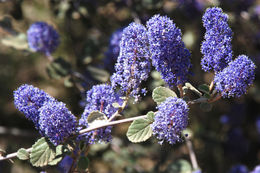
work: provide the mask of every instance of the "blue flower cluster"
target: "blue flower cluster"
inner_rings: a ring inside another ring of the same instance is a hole
[[[232,166],[229,172],[230,173],[248,173],[249,171],[247,167],[244,165],[239,164]]]
[[[60,102],[54,100],[54,101],[45,102],[45,104],[39,109],[40,115],[39,121],[40,127],[41,132],[47,137],[48,137],[51,142],[55,145],[57,145],[63,142],[67,138],[73,134],[77,133],[76,132],[77,121],[75,116],[67,109],[64,103]]]
[[[252,172],[249,173],[260,173],[260,165],[259,165],[257,166],[256,166]]]
[[[119,56],[120,46],[120,42],[122,37],[123,29],[124,28],[119,28],[121,29],[117,29],[112,35],[110,39],[108,50],[105,54],[106,58],[105,56],[104,64],[105,64],[107,68],[111,68],[109,69],[112,73],[114,70],[114,65],[117,60],[118,56]]]
[[[115,68],[116,72],[112,75],[111,79],[111,83],[113,87],[119,86],[123,92],[131,95],[137,100],[139,96],[140,90],[141,92],[140,86],[141,82],[147,79],[150,71],[150,64],[149,60],[150,56],[149,45],[146,28],[142,24],[132,23],[123,30],[122,38],[120,44],[120,51]]]
[[[215,75],[214,81],[215,85],[215,89],[219,92],[220,92],[223,98],[235,97],[239,97],[247,92],[248,87],[253,83],[255,76],[255,71],[256,67],[254,63],[245,55],[239,55],[235,60],[230,62],[226,68],[225,68],[220,72]]]
[[[110,85],[104,84],[100,84],[102,85],[96,85],[92,87],[92,89],[87,92],[87,100],[86,98],[87,104],[79,122],[79,125],[82,126],[89,127],[87,120],[89,114],[94,111],[99,111],[103,113],[107,116],[108,119],[118,110],[111,105],[116,102],[120,104],[122,104],[122,100],[120,99],[120,95],[116,93]],[[84,140],[88,143],[93,144],[97,142],[103,142],[101,141],[109,142],[111,139],[111,132],[112,126],[107,126],[109,127],[99,129],[88,133],[84,134]]]
[[[55,29],[51,26],[44,22],[35,22],[35,23],[31,25],[27,32],[27,36],[29,47],[34,51],[45,53],[47,56],[54,51],[55,51],[58,46],[60,42],[59,39],[59,35]]]
[[[190,61],[191,55],[188,49],[186,49],[184,44],[182,40],[181,30],[177,28],[171,19],[165,16],[155,15],[151,19],[147,21],[148,35],[150,45],[151,57],[153,65],[156,69],[158,71],[161,73],[162,77],[171,88],[172,86],[182,84],[187,81],[187,77],[189,73],[191,67],[191,63]]]
[[[228,25],[228,15],[227,15],[223,13],[221,8],[214,7],[212,8],[208,8],[202,18],[204,27],[205,27],[206,31],[204,38],[205,39],[202,43],[201,48],[201,52],[204,56],[201,60],[202,70],[207,71],[214,70],[215,74],[216,73],[220,71],[227,66],[227,65],[232,59],[232,49],[231,45],[232,37],[232,31],[230,27]]]
[[[39,89],[30,85],[25,84],[19,87],[14,93],[14,104],[18,110],[25,114],[26,118],[27,118],[33,122],[37,130],[39,130],[40,134],[44,136],[49,138],[51,142],[55,145],[62,143],[66,138],[75,133],[76,133],[76,129],[77,121],[75,116],[71,114],[71,113],[65,106],[62,102],[58,102],[57,100],[50,96],[42,90]]]
[[[39,89],[31,85],[25,84],[23,85],[21,85],[18,89],[14,91],[14,103],[17,109],[23,113],[26,117],[28,119],[32,121],[35,125],[36,129],[39,129],[39,122],[38,124],[39,118],[39,108],[41,108],[45,102],[48,102],[54,100],[54,98],[49,95],[42,90]]]
[[[153,134],[157,137],[160,142],[158,143],[162,144],[165,140],[171,144],[182,141],[181,136],[181,132],[187,127],[188,123],[188,113],[189,109],[187,103],[183,100],[179,98],[173,97],[168,97],[165,101],[158,106],[158,111],[155,115],[154,121],[152,125],[151,125],[153,132]]]

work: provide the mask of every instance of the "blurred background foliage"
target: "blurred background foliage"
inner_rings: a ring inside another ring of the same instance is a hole
[[[112,1],[106,0],[40,0],[0,0],[0,129],[0,148],[9,153],[14,152],[21,147],[25,148],[30,147],[39,136],[32,123],[25,119],[23,115],[15,109],[13,102],[13,91],[22,84],[32,84],[44,90],[51,95],[64,102],[76,116],[80,117],[84,108],[85,92],[95,84],[107,82],[111,73],[111,65],[106,64],[107,53],[111,34],[118,29],[126,26],[134,20],[145,24],[146,20],[155,14],[166,15],[173,19],[176,24],[182,31],[185,44],[192,53],[193,73],[189,81],[196,86],[205,83],[210,83],[213,78],[213,74],[202,72],[200,64],[201,55],[200,47],[205,31],[202,25],[201,18],[206,8],[212,6],[220,6],[229,16],[229,23],[234,33],[232,43],[235,58],[240,54],[246,54],[260,67],[260,0],[116,0]],[[238,164],[246,165],[250,171],[260,163],[260,83],[259,79],[260,71],[258,67],[254,85],[250,88],[247,95],[237,99],[226,99],[216,102],[211,112],[203,112],[195,105],[191,106],[189,128],[192,132],[192,141],[199,165],[203,172],[214,173],[229,172],[232,166]],[[142,144],[131,144],[125,136],[129,123],[113,127],[113,141],[109,144],[100,144],[92,146],[89,157],[90,163],[90,172],[106,173],[111,172],[119,173],[128,172],[173,172],[187,173],[191,172],[191,167],[188,150],[184,143],[160,146],[154,138]],[[60,33],[61,43],[58,49],[53,55],[54,59],[62,56],[63,60],[56,59],[57,64],[50,64],[43,54],[31,52],[26,42],[26,32],[30,25],[37,21],[44,21],[52,25]],[[140,115],[155,109],[155,104],[150,96],[152,89],[159,85],[164,85],[157,72],[152,72],[151,78],[143,85],[148,89],[148,94],[137,104],[130,105],[123,113],[125,117]],[[38,172],[42,170],[34,168],[27,162],[14,159],[14,164],[7,161],[0,162],[0,172]],[[69,75],[64,67],[70,67],[83,75],[79,79]],[[48,167],[47,172],[58,172],[57,167]]]

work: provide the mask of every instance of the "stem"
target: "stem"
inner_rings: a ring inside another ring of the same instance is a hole
[[[203,97],[200,98],[195,100],[193,100],[188,102],[189,105],[195,104],[199,103],[208,102],[208,99]]]
[[[220,98],[221,100],[222,95],[220,94],[219,93],[216,97],[208,101],[210,103],[212,103],[218,101]]]
[[[13,158],[17,156],[17,152],[15,153],[9,154],[5,156],[0,157],[0,161],[7,160]],[[33,148],[30,148],[26,149],[26,151],[30,153],[32,149]]]
[[[180,83],[177,87],[180,93],[180,94],[181,99],[184,95],[183,91],[183,87]]]
[[[199,168],[196,157],[195,153],[193,149],[192,142],[188,139],[186,137],[185,141],[186,139],[186,144],[188,149],[190,158],[192,165],[193,169],[196,170]]]
[[[76,168],[76,163],[78,159],[79,155],[79,154],[78,150],[76,154],[74,152],[73,154],[72,158],[73,156],[73,161],[70,168],[68,173],[73,173],[75,168]]]
[[[118,124],[124,123],[131,122],[135,120],[144,118],[148,117],[145,115],[141,115],[143,116],[139,116],[125,119],[114,121],[108,122],[92,127],[87,128],[79,131],[79,134],[83,134],[87,132],[88,132],[101,128],[109,126],[112,126]]]
[[[108,122],[110,122],[119,114],[123,111],[127,104],[128,100],[128,96],[127,96],[122,105],[109,119]]]
[[[97,129],[109,126],[112,126],[118,124],[131,122],[138,119],[142,119],[148,117],[145,115],[141,115],[143,116],[140,116],[129,118],[124,119],[110,122],[103,123],[103,124],[92,127],[87,128],[82,130],[80,130],[78,134],[83,134]],[[17,156],[17,152],[14,153],[10,154],[9,154],[5,156],[0,157],[0,161],[1,161],[13,158]],[[30,148],[26,149],[26,151],[30,153],[32,149],[33,148]]]

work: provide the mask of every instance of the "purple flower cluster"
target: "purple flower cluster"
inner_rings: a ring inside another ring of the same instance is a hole
[[[122,37],[123,29],[124,28],[119,28],[121,29],[117,29],[112,35],[110,39],[108,51],[105,53],[106,57],[105,58],[104,63],[109,70],[113,72],[114,70],[114,65],[117,60],[118,56],[119,56],[120,46],[120,42]]]
[[[39,129],[39,122],[38,124],[39,118],[39,108],[41,108],[45,102],[48,102],[54,100],[54,98],[49,95],[42,90],[39,89],[31,85],[25,84],[23,85],[22,85],[15,91],[14,92],[14,103],[16,108],[23,113],[24,113],[25,117],[30,120],[35,124],[36,129]]]
[[[259,165],[257,166],[256,166],[252,172],[249,173],[260,173],[260,165]]]
[[[235,60],[230,62],[226,68],[225,68],[220,72],[216,74],[214,79],[215,87],[216,90],[221,93],[223,98],[235,97],[239,97],[247,92],[248,87],[253,83],[255,76],[255,71],[256,67],[254,63],[248,57],[244,55],[239,55]]]
[[[122,38],[120,44],[120,51],[115,68],[115,72],[111,78],[111,82],[114,89],[117,85],[121,88],[122,92],[127,93],[136,98],[137,101],[140,91],[141,91],[140,86],[141,82],[147,79],[150,71],[150,66],[149,57],[150,59],[149,45],[146,28],[142,24],[132,23],[123,30]]]
[[[182,84],[187,81],[187,77],[189,73],[191,66],[190,59],[191,55],[188,49],[186,49],[184,44],[182,40],[181,30],[177,28],[171,19],[165,16],[155,15],[148,22],[147,20],[148,35],[150,46],[151,55],[153,66],[161,73],[162,77],[171,88],[172,86]]]
[[[31,25],[27,32],[27,36],[29,47],[34,51],[45,53],[47,56],[51,53],[58,47],[59,43],[59,35],[55,29],[51,26],[44,22],[35,22],[35,23]]]
[[[205,36],[201,46],[201,53],[203,54],[203,58],[201,60],[202,70],[207,71],[214,70],[215,74],[216,73],[220,71],[227,66],[227,65],[232,59],[232,48],[231,44],[232,38],[232,31],[230,27],[228,25],[228,15],[227,15],[223,13],[221,8],[214,7],[212,8],[208,8],[205,13],[202,19],[203,20],[203,24],[206,30]]]
[[[169,142],[170,144],[174,144],[182,140],[181,137],[181,132],[187,127],[188,123],[188,113],[189,109],[188,106],[185,101],[179,98],[173,97],[168,97],[165,101],[158,106],[158,111],[155,115],[154,121],[152,125],[151,125],[153,132],[153,133],[158,139],[160,144],[161,144],[165,141]]]
[[[51,142],[55,145],[57,145],[63,142],[67,138],[73,134],[75,134],[77,130],[76,131],[77,122],[76,118],[66,107],[64,103],[56,101],[48,101],[50,102],[45,102],[45,104],[39,109],[40,115],[39,121],[41,133],[42,132],[46,138],[47,136]]]
[[[232,166],[229,172],[230,173],[248,173],[249,171],[247,167],[244,165],[239,164]]]
[[[82,126],[88,127],[89,126],[87,120],[89,114],[94,111],[99,111],[103,113],[107,116],[108,119],[118,110],[111,105],[116,102],[120,104],[122,103],[122,101],[117,93],[115,93],[115,92],[111,86],[106,84],[101,84],[103,85],[96,85],[92,87],[92,89],[87,92],[87,104],[79,122],[79,125]],[[84,140],[88,143],[93,144],[97,142],[101,142],[103,141],[107,142],[111,141],[111,132],[112,126],[107,126],[109,127],[99,129],[88,133],[84,134]]]
[[[14,93],[14,103],[17,109],[23,113],[27,118],[33,122],[37,130],[39,130],[40,134],[44,136],[49,138],[51,142],[55,145],[62,143],[66,138],[76,132],[76,127],[77,123],[76,118],[71,113],[65,106],[62,102],[59,102],[49,95],[42,90],[39,89],[30,85],[25,84],[19,87]]]

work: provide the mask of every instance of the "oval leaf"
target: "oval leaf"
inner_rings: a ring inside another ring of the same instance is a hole
[[[12,47],[18,50],[29,50],[29,48],[27,42],[27,38],[25,34],[23,33],[19,33],[18,35],[14,35],[8,36],[2,39],[1,42],[3,44],[7,46]]]
[[[91,126],[105,122],[107,122],[108,119],[107,118],[105,114],[99,111],[94,111],[89,114],[87,119],[89,126]]]
[[[52,161],[48,162],[48,165],[53,166],[53,165],[57,165],[63,158],[68,151],[68,150],[66,147],[65,149],[63,145],[58,145],[57,147],[56,145],[55,157]]]
[[[63,156],[59,156],[57,157],[48,163],[48,165],[53,166],[58,164],[63,158]]]
[[[198,89],[204,93],[209,94],[209,86],[206,84],[201,84],[203,85],[199,85],[198,88]]]
[[[160,87],[162,86],[155,88],[153,91],[152,95],[153,99],[158,105],[165,101],[167,99],[165,98],[172,97],[177,97],[176,93],[168,88],[164,87]]]
[[[128,129],[127,134],[126,134],[129,140],[134,143],[146,141],[148,139],[152,136],[152,129],[150,125],[153,121],[152,122],[150,118],[146,118],[148,119],[139,119],[132,122]],[[147,116],[151,117],[151,114]]]
[[[154,112],[150,111],[147,113],[147,118],[152,124],[154,122],[154,118],[155,116]]]
[[[18,159],[23,160],[28,160],[30,155],[29,152],[26,151],[26,149],[22,148],[17,151],[17,155]]]
[[[55,151],[55,147],[52,144],[48,143],[46,139],[45,138],[41,138],[32,146],[32,150],[30,154],[30,161],[32,165],[38,167],[42,167],[48,165],[49,162],[53,161],[56,155]]]

